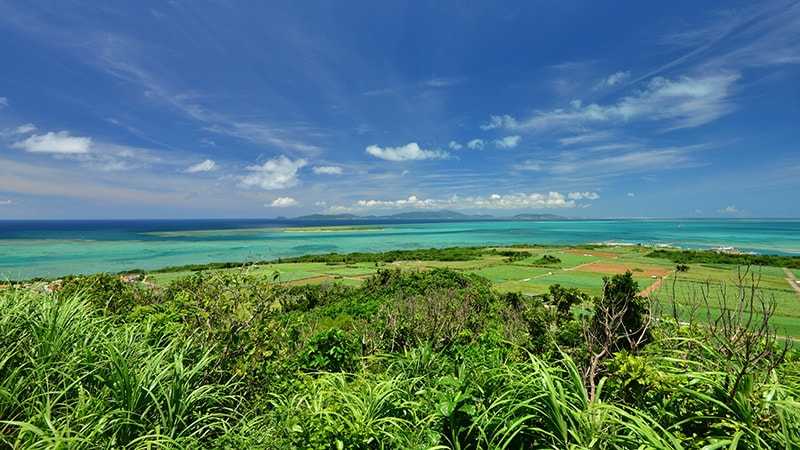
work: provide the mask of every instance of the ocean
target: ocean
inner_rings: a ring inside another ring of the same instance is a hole
[[[739,219],[735,220],[581,220],[532,222],[522,221],[418,222],[303,222],[258,220],[227,220],[40,221],[0,221],[0,280],[14,280],[38,277],[54,277],[76,273],[115,272],[134,269],[150,270],[170,266],[214,262],[241,262],[265,260],[315,253],[371,251],[436,247],[524,244],[560,244],[617,243],[651,245],[668,245],[686,248],[709,248],[732,246],[742,251],[769,254],[800,255],[800,220]],[[343,231],[296,232],[285,227],[305,226],[368,225],[367,229],[351,229]]]

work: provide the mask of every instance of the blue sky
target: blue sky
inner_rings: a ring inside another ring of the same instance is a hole
[[[0,218],[145,218],[293,216],[312,212],[370,214],[426,209],[447,209],[503,215],[538,212],[584,217],[800,217],[800,4],[796,1],[730,2],[602,2],[545,1],[519,2],[287,2],[180,1],[158,2],[0,1]]]

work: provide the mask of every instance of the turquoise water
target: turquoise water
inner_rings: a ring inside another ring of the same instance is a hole
[[[711,248],[721,246],[733,246],[740,250],[762,253],[800,255],[800,220],[597,220],[599,221],[495,222],[400,223],[374,225],[378,229],[335,232],[288,232],[276,227],[296,225],[288,222],[248,221],[151,221],[85,222],[0,222],[0,279],[25,279],[35,277],[51,277],[74,273],[115,272],[137,268],[148,269],[196,263],[264,260],[314,253],[369,251],[433,247],[520,244],[572,244],[610,242],[652,245],[665,244],[688,248]]]

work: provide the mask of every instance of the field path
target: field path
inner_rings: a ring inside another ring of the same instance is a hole
[[[800,284],[799,284],[797,279],[792,271],[786,268],[783,269],[787,277],[786,279],[789,283],[792,288],[796,291],[799,296],[800,294]]]
[[[661,287],[662,283],[669,275],[668,273],[667,275],[658,278],[655,282],[645,289],[641,291],[638,295],[642,297],[647,297]]]

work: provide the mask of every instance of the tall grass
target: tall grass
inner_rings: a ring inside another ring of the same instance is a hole
[[[214,435],[236,416],[230,408],[237,402],[228,385],[206,383],[203,378],[204,370],[214,358],[209,354],[196,354],[185,340],[178,337],[148,345],[148,324],[113,325],[108,319],[97,315],[87,300],[78,295],[57,300],[51,297],[22,291],[0,296],[0,397],[0,437],[5,445],[17,448],[186,447]]]
[[[198,278],[176,284],[160,296],[114,310],[79,289],[60,296],[13,289],[0,294],[0,445],[10,448],[105,449],[109,448],[428,449],[747,449],[800,449],[800,361],[795,353],[779,365],[753,365],[732,395],[730,387],[736,365],[697,329],[664,320],[653,330],[651,341],[642,350],[620,350],[606,360],[593,396],[586,390],[587,347],[557,328],[579,325],[579,320],[518,296],[497,296],[480,280],[441,272],[407,275],[396,272],[380,275],[358,290],[261,291],[265,280]],[[358,307],[363,302],[380,304],[377,315]],[[349,324],[346,330],[320,325],[331,322]],[[304,328],[282,327],[283,323],[305,323]]]

